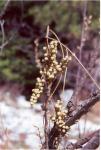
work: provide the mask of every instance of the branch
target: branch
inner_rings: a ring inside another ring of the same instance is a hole
[[[87,1],[86,0],[82,2],[83,6],[83,14],[82,12],[83,17],[83,21],[81,35],[79,51],[79,56],[78,57],[81,62],[82,62],[82,54],[83,48],[85,44],[85,42],[87,38],[86,33],[87,35],[87,30],[85,30],[85,19],[84,18],[86,17],[87,9]],[[81,79],[80,75],[81,77],[81,69],[80,64],[77,69],[76,85],[76,87],[75,85],[76,89],[77,90],[75,90],[73,95],[73,99],[75,103],[75,107],[76,105],[77,107],[78,101],[77,97],[79,92],[80,92],[81,89],[83,84],[81,84],[82,79],[83,77],[83,83],[85,80],[84,79],[84,75]]]
[[[91,149],[95,149],[98,148],[100,141],[100,132],[98,130],[94,135],[87,143],[82,149],[83,150]]]
[[[79,105],[78,105],[76,110],[72,113],[72,117],[69,117],[69,118],[66,123],[67,123],[68,126],[70,126],[74,124],[75,124],[75,122],[88,112],[90,108],[94,105],[96,105],[94,104],[100,100],[100,96],[99,92],[97,93],[96,93],[89,98],[85,100]]]
[[[0,13],[0,20],[2,18],[6,11],[8,6],[9,6],[10,0],[6,0],[5,5],[4,3],[4,7]]]
[[[85,147],[85,150],[87,150],[87,149],[95,149],[94,147],[96,145],[96,149],[99,146],[99,143],[98,143],[99,142],[99,130],[96,131],[92,133],[89,135],[86,136],[87,136],[81,139],[80,139],[77,142],[73,144],[73,143],[71,143],[67,146],[67,149],[74,150],[74,149],[82,148],[82,150],[84,150]],[[90,148],[90,147],[88,148],[86,147],[87,145],[91,145],[92,144],[93,147]],[[92,141],[93,138],[96,142]],[[94,142],[94,143],[96,143],[96,144],[94,144],[94,146],[93,145],[92,143]],[[87,143],[84,147],[83,146],[86,143]],[[93,142],[91,143],[91,141]],[[95,139],[96,138],[96,140]],[[96,140],[97,140],[97,141]],[[87,148],[87,149],[86,149]]]
[[[2,35],[2,42],[1,51],[2,53],[4,42],[5,42],[5,38],[4,25],[4,20],[0,20],[0,23]]]
[[[46,82],[45,89],[46,99],[44,103],[45,112],[44,116],[45,122],[45,149],[48,149],[48,100],[50,93],[49,86]],[[47,27],[46,38],[46,45],[48,50],[49,50],[48,45],[49,45],[48,42],[48,37],[47,39],[49,32],[49,26]]]
[[[71,125],[75,124],[75,122],[88,112],[91,107],[97,102],[98,102],[100,98],[100,94],[99,93],[95,93],[97,94],[94,94],[89,98],[85,100],[79,105],[78,104],[77,109],[72,112],[72,116],[69,116],[66,122],[66,125],[70,127]],[[54,125],[49,134],[49,143],[48,141],[49,147],[50,149],[54,149],[55,148],[54,145],[54,140],[60,136],[61,134],[58,130],[58,129],[55,124]]]

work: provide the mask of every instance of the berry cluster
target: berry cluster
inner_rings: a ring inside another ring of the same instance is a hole
[[[71,59],[71,56],[68,56],[68,55],[63,58],[62,59],[59,64],[59,62],[58,62],[56,58],[57,56],[57,50],[58,42],[55,40],[51,41],[47,46],[48,47],[43,47],[43,48],[45,52],[43,60],[42,59],[43,64],[41,68],[40,67],[40,71],[41,77],[39,78],[37,78],[37,80],[36,84],[35,89],[32,90],[32,95],[30,100],[32,105],[37,102],[38,99],[43,91],[45,84],[46,81],[49,85],[50,84],[59,72],[63,72],[65,68],[66,68],[68,63]]]
[[[56,104],[55,105],[55,116],[52,117],[52,121],[54,121],[54,122],[58,128],[59,131],[61,135],[65,135],[66,133],[69,129],[69,128],[66,124],[66,118],[68,111],[63,109],[62,103],[61,100],[58,100]]]
[[[70,56],[65,56],[60,63],[60,67],[62,70],[63,71],[66,69],[68,62],[72,60],[72,57]]]
[[[32,89],[32,95],[30,101],[33,106],[37,101],[37,100],[40,96],[43,91],[45,82],[46,81],[42,78],[37,78],[35,89]]]
[[[42,75],[43,73],[46,78],[46,80],[50,81],[55,78],[55,76],[58,74],[56,73],[63,72],[65,68],[66,68],[68,63],[71,59],[71,56],[67,56],[62,59],[60,63],[58,62],[56,58],[57,54],[57,45],[58,47],[57,42],[58,41],[55,40],[51,41],[49,45],[47,46],[49,47],[44,47],[45,52],[43,61],[46,67],[44,67],[43,71],[40,72]]]
[[[58,63],[56,59],[57,49],[57,41],[53,40],[55,41],[51,41],[49,45],[47,46],[49,47],[44,47],[45,52],[43,61],[45,65],[44,70],[43,68],[43,72],[40,73],[42,74],[43,73],[46,78],[46,80],[51,81],[53,78],[54,80],[54,78],[57,73],[56,66],[57,68]]]

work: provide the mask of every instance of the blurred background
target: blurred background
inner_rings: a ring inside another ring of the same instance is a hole
[[[1,116],[3,116],[3,124],[1,124],[0,143],[1,148],[6,149],[9,144],[10,149],[19,148],[34,148],[38,150],[39,148],[33,147],[36,145],[33,143],[40,139],[37,136],[37,129],[32,128],[34,123],[35,123],[41,127],[42,121],[41,107],[40,104],[36,104],[35,110],[31,110],[29,101],[32,90],[35,85],[35,80],[39,75],[39,69],[36,64],[35,58],[36,40],[38,41],[38,55],[41,60],[43,56],[43,52],[42,48],[45,43],[46,28],[48,24],[52,30],[56,32],[62,42],[70,48],[78,57],[82,56],[82,63],[89,71],[99,85],[99,23],[100,1],[81,1],[83,0],[75,1],[64,1],[60,0],[54,1],[49,0],[49,1],[36,1],[34,0],[26,1],[22,0],[18,1],[7,0],[9,1],[0,0],[0,98]],[[74,59],[69,65],[66,81],[66,93],[69,96],[65,97],[61,91],[63,83],[63,78],[55,94],[56,98],[60,93],[67,99],[70,98],[76,88],[77,83],[78,67],[80,70],[79,79],[79,85],[78,99],[85,99],[89,96],[91,92],[96,90],[95,86],[92,82],[86,75],[79,67],[78,63]],[[99,125],[99,103],[91,111],[89,118],[94,118],[88,122],[87,130],[92,124],[92,130],[97,129]],[[86,16],[92,18],[86,35],[82,49],[82,53],[80,53],[80,47],[82,31],[84,13],[85,12]],[[7,128],[7,136],[12,138],[5,137],[3,132],[2,127]],[[81,128],[81,134],[84,133],[85,127],[83,127],[83,132]],[[56,85],[58,78],[57,79],[52,86]],[[41,122],[37,121],[38,117]],[[75,136],[77,137],[78,132]]]

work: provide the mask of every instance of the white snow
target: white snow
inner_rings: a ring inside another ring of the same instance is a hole
[[[28,101],[27,102],[23,96],[20,96],[18,99],[17,108],[8,105],[4,102],[0,102],[0,109],[3,119],[4,128],[12,131],[12,133],[10,135],[10,140],[19,140],[19,134],[23,133],[27,135],[25,142],[29,145],[29,147],[37,150],[40,149],[40,140],[38,136],[36,134],[38,133],[37,129],[33,126],[37,126],[39,129],[43,129],[43,117],[41,112],[38,113],[33,110],[30,106],[30,103]],[[36,110],[41,110],[41,104],[36,104],[35,107]],[[18,107],[19,106],[21,107]]]
[[[70,134],[74,136],[74,137],[78,136],[80,130],[80,133],[81,135],[85,133],[83,132],[91,133],[89,132],[94,131],[95,131],[100,128],[100,125],[89,120],[86,121],[86,124],[84,119],[81,119],[77,122],[79,123],[77,123],[71,127],[69,135]],[[79,127],[79,131],[78,130]],[[84,131],[84,130],[85,130],[86,131]]]
[[[73,90],[71,89],[67,89],[69,90],[65,90],[60,93],[60,97],[63,101],[64,106],[66,106],[69,101],[71,98],[73,94]]]

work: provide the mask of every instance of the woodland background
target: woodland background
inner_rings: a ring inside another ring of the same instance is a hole
[[[4,150],[11,149],[18,149],[22,148],[22,150],[29,149],[34,149],[39,150],[38,143],[36,146],[36,143],[40,142],[38,130],[32,125],[38,126],[41,133],[44,128],[42,122],[43,122],[41,104],[44,99],[45,95],[43,95],[39,101],[35,106],[34,111],[30,106],[29,100],[32,93],[32,88],[34,88],[36,80],[36,77],[40,76],[38,67],[35,60],[36,54],[36,41],[38,41],[38,54],[40,59],[44,58],[43,57],[43,51],[42,47],[45,45],[45,41],[46,29],[48,25],[58,36],[61,42],[70,48],[72,52],[74,52],[79,59],[81,56],[81,62],[90,73],[99,86],[100,79],[99,72],[99,64],[100,54],[99,50],[100,46],[99,43],[100,19],[100,1],[96,0],[88,1],[77,0],[71,1],[65,1],[59,0],[55,1],[49,0],[46,1],[42,0],[37,1],[33,0],[27,1],[22,0],[16,1],[11,0],[3,1],[5,0],[0,0],[0,111],[0,118],[4,117],[3,118],[3,123],[0,119],[0,148]],[[93,82],[89,78],[79,65],[74,58],[70,63],[68,68],[68,72],[66,78],[66,83],[65,87],[67,92],[63,99],[70,99],[73,92],[75,93],[73,98],[78,100],[80,102],[88,98],[92,94],[90,93],[94,93],[97,89]],[[96,103],[92,109],[90,109],[88,114],[84,116],[70,131],[69,136],[65,137],[63,144],[66,145],[65,140],[69,140],[73,142],[79,138],[85,135],[86,136],[94,131],[99,129],[99,103]],[[92,20],[87,35],[87,37],[84,42],[81,53],[80,52],[79,47],[81,43],[81,38],[83,22],[83,16],[84,10],[87,17],[92,16]],[[63,87],[63,77],[61,82],[56,91],[53,98],[55,100],[60,97],[61,92]],[[55,87],[57,83],[59,78],[57,77],[52,86]],[[80,71],[78,77],[78,70]]]
[[[83,13],[84,3],[81,1],[24,1],[4,1],[0,0],[0,19],[5,21],[3,26],[4,30],[4,43],[6,42],[8,43],[4,46],[0,56],[0,85],[6,85],[10,86],[17,85],[14,87],[19,87],[21,92],[29,98],[32,88],[35,83],[35,79],[38,75],[38,69],[35,63],[35,40],[38,39],[40,45],[39,54],[42,58],[42,47],[44,43],[45,33],[46,35],[46,29],[47,25],[50,25],[50,28],[54,30],[58,35],[61,41],[65,44],[73,51],[77,54],[79,50],[76,49],[80,44],[82,24],[83,22]],[[87,53],[93,52],[95,44],[98,46],[94,41],[98,42],[99,32],[99,1],[87,1],[87,16],[92,15],[93,17],[90,31],[89,36],[83,48],[83,57],[87,57],[85,56],[90,54]],[[70,84],[68,86],[74,89],[75,85],[75,80],[76,80],[75,76],[77,73],[77,67],[72,63],[70,67],[69,75],[68,76]],[[84,58],[85,68],[88,64],[89,58]],[[2,32],[0,32],[0,40],[2,44]]]

